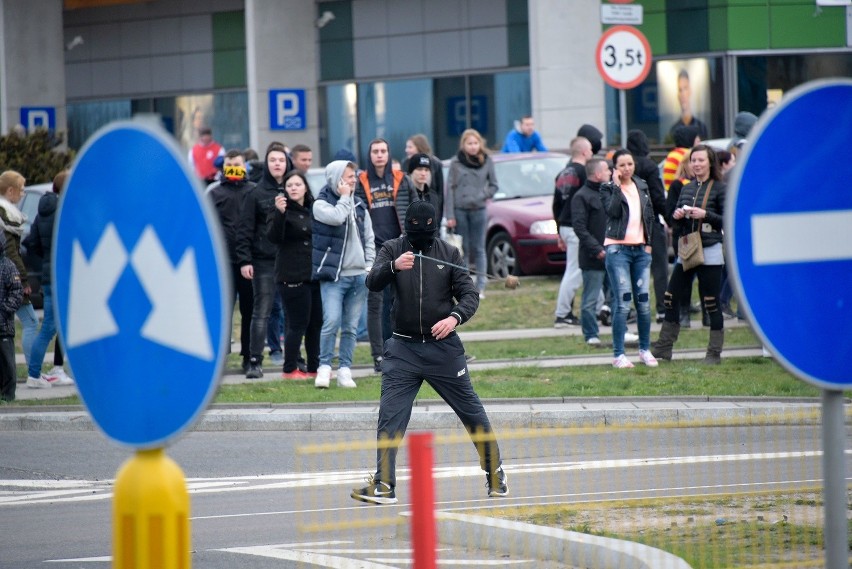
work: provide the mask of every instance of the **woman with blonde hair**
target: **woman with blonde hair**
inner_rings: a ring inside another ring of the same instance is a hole
[[[28,273],[20,251],[21,241],[26,219],[24,215],[17,207],[23,197],[26,181],[23,175],[13,170],[8,170],[0,174],[0,224],[6,240],[5,245],[5,254],[15,265],[18,270],[23,287],[24,299],[16,314],[21,322],[22,328],[22,348],[28,365],[32,346],[38,331],[38,319],[29,297],[32,291],[28,283]],[[38,377],[32,380],[27,379],[27,386],[31,388],[49,388],[53,386],[45,379]]]
[[[462,244],[469,265],[474,263],[478,272],[477,282],[480,298],[484,298],[484,293],[486,286],[487,261],[485,249],[485,241],[487,225],[486,203],[497,193],[498,189],[493,160],[489,156],[484,139],[476,129],[466,129],[460,137],[459,151],[450,163],[445,201],[445,216],[448,228],[453,228],[462,238]]]

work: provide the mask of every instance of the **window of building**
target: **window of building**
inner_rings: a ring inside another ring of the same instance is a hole
[[[350,149],[362,163],[370,140],[379,137],[389,140],[392,156],[403,162],[405,141],[413,134],[424,133],[430,141],[435,154],[442,158],[450,158],[458,151],[460,134],[467,128],[476,128],[487,140],[489,147],[499,148],[507,132],[514,127],[514,121],[531,112],[529,71],[513,71],[504,73],[374,82],[337,84],[321,87],[319,95],[322,159],[325,163],[341,148]]]

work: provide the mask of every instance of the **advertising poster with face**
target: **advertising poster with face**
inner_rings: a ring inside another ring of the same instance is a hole
[[[213,95],[196,95],[194,96],[182,96],[175,99],[177,123],[178,127],[175,132],[178,141],[183,148],[190,149],[197,141],[199,129],[203,127],[213,127]]]
[[[710,137],[707,125],[709,121],[711,104],[709,62],[703,58],[685,60],[669,61],[659,61],[655,64],[658,85],[659,119],[660,139],[671,141],[673,129],[680,125],[690,125],[696,127],[702,140]]]

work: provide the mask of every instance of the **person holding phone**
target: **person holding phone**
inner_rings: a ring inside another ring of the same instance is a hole
[[[338,387],[355,388],[351,368],[358,323],[367,295],[365,280],[375,258],[375,243],[371,220],[366,203],[354,195],[357,165],[349,161],[337,160],[328,164],[325,171],[326,185],[319,193],[311,209],[314,217],[312,228],[312,278],[319,281],[323,308],[323,322],[320,340],[320,353],[315,388],[329,388],[332,362],[338,329],[340,330]]]

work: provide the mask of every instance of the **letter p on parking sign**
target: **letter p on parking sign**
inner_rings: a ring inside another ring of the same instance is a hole
[[[270,123],[270,130],[306,130],[305,97],[305,90],[301,89],[285,89],[283,90],[270,90],[269,95]]]

